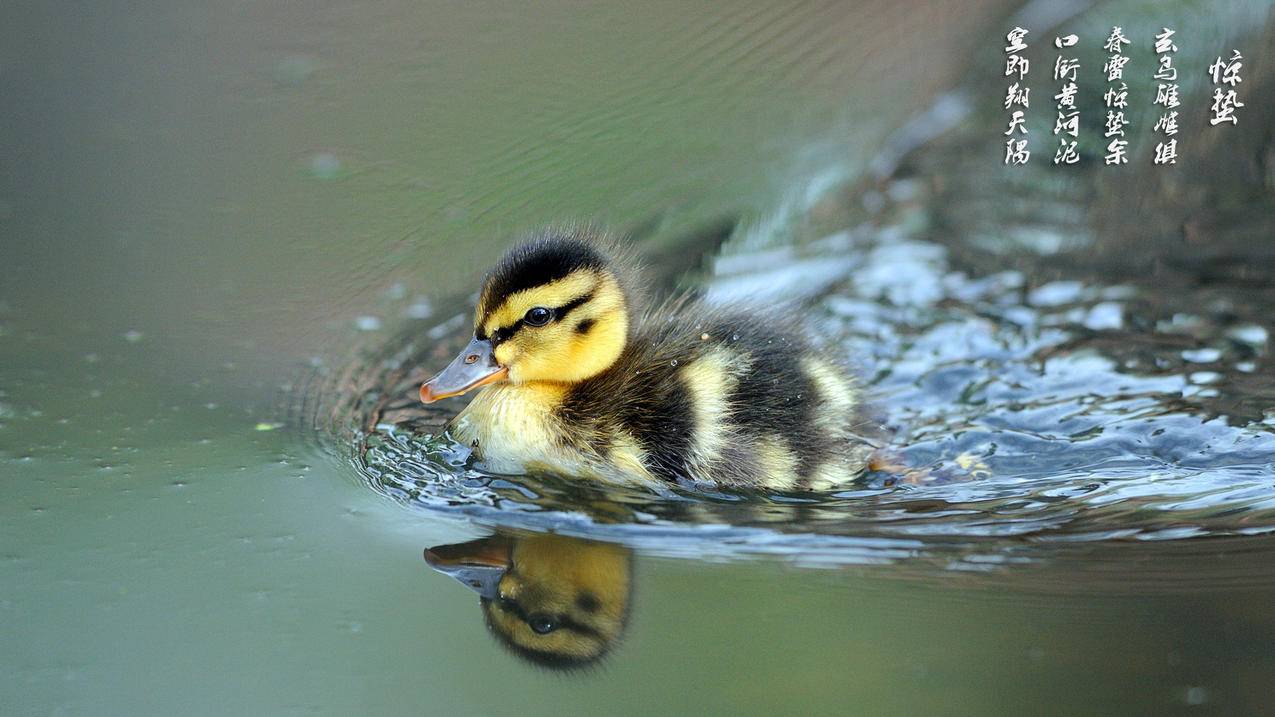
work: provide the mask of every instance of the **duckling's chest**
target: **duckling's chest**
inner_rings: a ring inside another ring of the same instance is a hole
[[[562,400],[562,391],[553,386],[499,385],[484,390],[456,417],[451,426],[452,435],[459,441],[471,446],[488,469],[501,473],[520,473],[535,469],[584,470],[578,454],[564,447],[564,427],[555,410]]]

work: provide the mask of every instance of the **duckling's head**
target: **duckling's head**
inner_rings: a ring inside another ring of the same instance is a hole
[[[582,668],[596,662],[620,639],[628,621],[631,578],[631,552],[622,546],[554,535],[511,536],[498,535],[465,543],[439,546],[425,550],[425,558],[433,568],[451,575],[481,595],[481,607],[487,627],[497,639],[519,657],[542,666],[564,669]]]
[[[578,230],[545,234],[512,248],[486,276],[475,315],[473,340],[449,366],[421,387],[421,399],[428,403],[503,380],[517,384],[539,382],[570,384],[585,380],[609,368],[625,348],[630,321],[630,308],[626,288],[610,249],[594,236]]]

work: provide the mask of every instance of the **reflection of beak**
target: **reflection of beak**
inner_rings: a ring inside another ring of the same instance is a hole
[[[435,546],[424,551],[424,558],[431,567],[440,572],[449,575],[487,599],[495,599],[499,592],[499,581],[511,565],[512,543],[507,539],[497,535],[464,543]]]
[[[470,390],[508,378],[508,369],[499,365],[495,358],[491,341],[474,338],[464,350],[441,372],[422,385],[420,392],[421,400],[427,404],[445,398],[460,395]]]

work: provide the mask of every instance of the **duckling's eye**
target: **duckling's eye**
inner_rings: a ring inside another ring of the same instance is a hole
[[[539,615],[528,617],[528,624],[535,633],[542,635],[548,634],[557,628],[558,626],[553,619],[547,616]]]
[[[553,310],[543,307],[535,307],[528,310],[524,317],[524,322],[529,325],[534,326],[545,326],[553,317]]]

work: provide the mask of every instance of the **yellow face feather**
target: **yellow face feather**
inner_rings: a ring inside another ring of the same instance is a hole
[[[498,329],[511,326],[525,315],[526,311],[537,306],[551,308],[565,305],[575,299],[589,294],[601,278],[595,271],[584,270],[575,272],[561,279],[514,293],[505,298],[499,306],[488,306],[491,297],[484,296],[477,308],[475,323],[489,336]]]
[[[543,382],[574,383],[591,377],[611,366],[623,351],[627,339],[628,321],[624,296],[617,281],[610,275],[590,270],[580,270],[554,282],[517,292],[489,311],[480,301],[479,331],[486,336],[494,336],[506,331],[513,332],[497,344],[494,355],[497,362],[508,369],[508,379],[515,383]],[[545,326],[532,326],[525,321],[526,313],[537,306],[555,311],[555,317]],[[559,315],[565,307],[571,307],[564,317]]]

